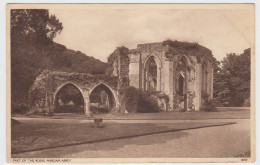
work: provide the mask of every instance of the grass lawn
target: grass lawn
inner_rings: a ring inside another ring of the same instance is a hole
[[[34,120],[29,119],[19,121],[19,123],[13,122],[11,129],[11,148],[12,154],[25,152],[30,151],[35,151],[44,149],[61,147],[66,146],[71,146],[81,144],[97,142],[107,140],[111,140],[123,138],[139,136],[165,132],[181,130],[186,129],[191,129],[221,125],[233,124],[229,122],[224,122],[214,123],[210,122],[194,123],[136,123],[117,123],[106,121],[104,121],[102,128],[93,128],[93,123],[89,122],[83,122],[79,120],[52,120],[48,119]]]
[[[95,117],[101,117],[105,119],[129,119],[148,120],[196,120],[215,119],[250,119],[250,111],[248,110],[239,110],[237,111],[229,111],[209,112],[205,112],[201,111],[197,112],[170,112],[150,113],[140,113],[118,114],[119,113],[112,114],[114,113],[106,114],[96,114]]]
[[[127,113],[129,114],[121,113],[114,113],[98,114],[94,114],[93,117],[100,117],[106,120],[197,120],[218,119],[250,119],[250,110],[248,109],[235,108],[231,108],[227,110],[221,110],[217,112],[205,112],[201,111],[195,112],[170,112],[148,113]],[[33,115],[29,116],[13,115],[15,117],[23,117],[42,118],[65,119],[85,119],[85,115],[84,114],[76,113],[55,113],[53,117],[45,116]]]
[[[218,119],[250,119],[250,110],[246,109],[231,109],[226,111],[210,112],[205,112],[201,111],[197,112],[169,112],[149,113],[127,113],[129,114],[121,113],[116,113],[98,114],[94,114],[93,117],[100,117],[107,120],[197,120]],[[84,116],[85,115],[73,113],[75,114],[66,114],[56,113],[55,115],[50,118],[60,119],[65,118],[63,119],[70,118],[78,118],[83,119],[86,117]]]

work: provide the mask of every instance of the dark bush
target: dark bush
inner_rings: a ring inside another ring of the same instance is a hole
[[[133,112],[137,112],[138,108],[139,96],[139,91],[135,88],[131,86],[130,86],[123,88],[120,92],[120,96],[121,108],[119,109],[125,110],[130,113]]]
[[[152,95],[147,93],[145,93],[133,87],[129,86],[120,91],[120,96],[121,108],[120,106],[121,111],[133,112],[147,113],[150,112],[158,112],[159,110],[159,109],[156,98],[152,97]]]
[[[217,111],[217,106],[219,105],[219,101],[218,101],[215,99],[211,99],[209,95],[209,94],[202,93],[203,104],[200,109],[200,110],[208,112],[213,112]]]
[[[153,97],[149,94],[145,94],[147,93],[140,92],[139,95],[138,107],[137,112],[145,113],[154,112],[159,112],[160,109],[159,109],[156,98]]]
[[[205,100],[204,105],[202,105],[201,109],[202,111],[213,112],[217,111],[217,107],[213,100],[212,99],[208,101],[206,101]]]

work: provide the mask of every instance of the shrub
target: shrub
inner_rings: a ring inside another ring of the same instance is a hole
[[[211,100],[205,100],[204,105],[202,105],[201,109],[202,111],[213,112],[217,111],[217,104],[215,100],[213,99],[209,99]]]
[[[120,96],[121,108],[120,106],[121,111],[125,111],[126,110],[128,112],[137,112],[139,99],[139,91],[135,88],[131,86],[130,86],[123,88],[120,92]]]
[[[159,112],[160,108],[158,106],[156,98],[151,96],[151,95],[146,93],[140,92],[139,95],[138,107],[137,112],[145,113],[154,112]]]
[[[209,94],[204,92],[202,92],[201,97],[202,95],[203,104],[201,108],[200,108],[202,111],[213,112],[217,111],[217,106],[220,104],[218,100],[214,99],[211,99]]]
[[[218,100],[214,99],[211,99],[209,94],[207,93],[202,92],[202,98],[203,102],[201,103],[203,103],[201,108],[200,108],[202,111],[213,112],[217,111],[217,106],[220,104]]]
[[[131,86],[127,86],[129,87],[123,88],[120,92],[120,101],[121,105],[120,109],[124,112],[125,110],[128,112],[139,112],[143,113],[152,112],[158,112],[159,110],[159,109],[156,98],[152,97],[153,96],[149,94],[135,88]]]

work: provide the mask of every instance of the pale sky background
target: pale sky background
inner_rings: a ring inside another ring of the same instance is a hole
[[[254,11],[247,8],[238,9],[234,8],[230,9],[182,9],[170,8],[164,9],[160,8],[148,9],[137,8],[121,9],[113,9],[109,8],[97,9],[81,9],[58,8],[50,9],[50,13],[56,15],[63,24],[64,28],[62,32],[53,41],[65,45],[67,48],[82,52],[90,56],[92,56],[104,62],[107,62],[107,57],[119,46],[125,46],[131,49],[136,48],[137,44],[157,42],[161,42],[167,39],[191,42],[196,42],[210,49],[215,57],[219,60],[223,59],[227,53],[242,53],[247,48],[252,47],[254,40]]]

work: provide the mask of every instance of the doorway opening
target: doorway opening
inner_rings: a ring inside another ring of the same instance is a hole
[[[112,91],[111,91],[109,87],[104,84],[101,84],[97,86],[91,91],[89,98],[90,98],[90,111],[95,114],[103,113],[107,113],[111,112],[111,110],[115,107],[116,103],[115,102],[115,98]]]
[[[78,88],[78,87],[73,84],[69,83],[60,88],[55,97],[54,104],[54,112],[57,113],[84,113],[84,99],[82,94]]]

